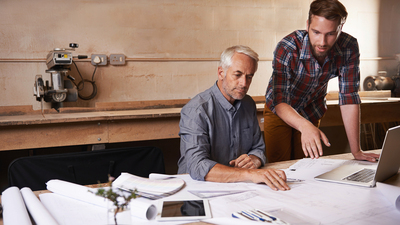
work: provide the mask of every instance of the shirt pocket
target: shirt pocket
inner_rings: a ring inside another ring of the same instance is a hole
[[[241,147],[239,150],[241,155],[242,154],[247,154],[251,149],[253,140],[253,136],[251,127],[243,129],[242,129],[240,134],[241,134],[240,140],[241,142]]]

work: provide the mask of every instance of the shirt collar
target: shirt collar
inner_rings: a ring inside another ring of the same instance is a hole
[[[217,84],[217,82],[214,82],[216,83],[212,86],[211,90],[214,95],[216,99],[223,108],[228,111],[236,111],[240,108],[241,102],[240,100],[236,100],[233,105],[227,100],[220,90]]]

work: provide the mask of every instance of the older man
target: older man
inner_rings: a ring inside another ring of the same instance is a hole
[[[234,46],[227,49],[222,53],[218,73],[218,81],[210,88],[194,97],[181,111],[180,130],[181,144],[180,148],[181,157],[178,163],[179,168],[178,173],[189,173],[193,179],[220,182],[229,182],[250,181],[256,183],[264,183],[274,190],[289,190],[289,186],[285,183],[286,177],[284,171],[272,169],[259,169],[266,161],[264,153],[265,147],[257,119],[255,103],[251,97],[246,94],[248,90],[258,65],[258,55],[251,48],[244,46]]]

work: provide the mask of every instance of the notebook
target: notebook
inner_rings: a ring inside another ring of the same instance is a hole
[[[378,164],[376,167],[373,165],[368,165],[368,163],[364,163],[363,164],[361,160],[360,163],[346,164],[342,165],[335,169],[328,172],[315,177],[316,180],[332,182],[355,185],[367,187],[374,187],[377,182],[382,182],[387,179],[396,174],[397,174],[400,166],[400,125],[389,129],[386,134]]]

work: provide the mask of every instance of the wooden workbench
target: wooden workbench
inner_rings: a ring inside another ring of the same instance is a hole
[[[48,110],[43,115],[38,111],[32,111],[26,110],[22,113],[13,111],[6,113],[0,113],[0,151],[79,145],[88,145],[161,139],[178,138],[180,114],[181,107],[190,100],[180,100],[156,101],[120,103],[98,103],[95,108],[85,109],[62,108],[60,113]],[[400,99],[387,100],[388,98],[373,99],[367,98],[361,105],[361,123],[376,123],[400,121]],[[321,122],[321,127],[328,126],[343,126],[340,109],[336,101],[328,101],[328,110]],[[253,97],[257,103],[258,117],[263,131],[261,119],[264,106],[264,96]]]

